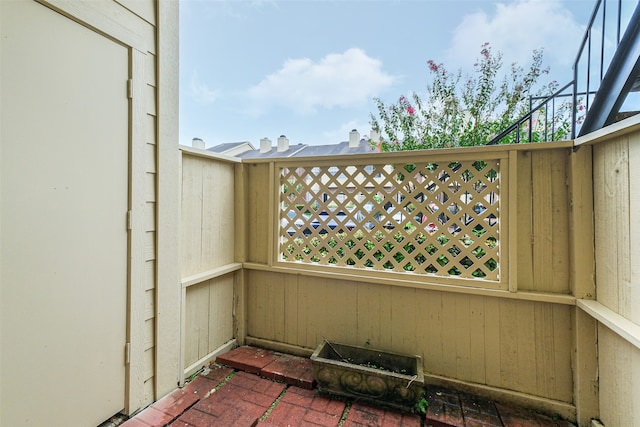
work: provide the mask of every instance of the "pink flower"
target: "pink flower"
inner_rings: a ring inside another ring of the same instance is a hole
[[[428,60],[428,63],[427,61],[430,70],[433,72],[437,72],[439,67],[435,63],[433,60]]]
[[[413,115],[415,112],[415,110],[412,106],[408,106],[407,108],[407,112],[411,115]]]
[[[485,42],[482,46],[481,54],[487,59],[491,58],[490,57],[490,52],[489,48],[490,44],[487,42]]]

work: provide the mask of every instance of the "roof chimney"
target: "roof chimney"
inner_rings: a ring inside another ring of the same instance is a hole
[[[205,149],[205,144],[203,140],[199,138],[196,137],[192,139],[192,147],[194,148]]]
[[[356,129],[353,129],[349,134],[349,148],[355,148],[359,147],[360,139],[360,135]]]
[[[278,146],[277,151],[279,152],[283,152],[288,150],[289,148],[289,141],[284,134],[277,138],[279,139],[276,141],[278,142]]]
[[[370,141],[375,142],[377,142],[376,143],[380,141],[380,136],[378,132],[373,129],[371,129],[370,134]]]
[[[271,142],[271,140],[265,137],[260,139],[260,153],[265,153],[270,152],[272,147]]]

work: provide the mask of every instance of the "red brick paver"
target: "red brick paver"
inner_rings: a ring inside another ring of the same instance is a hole
[[[574,425],[564,420],[553,420],[552,418],[536,412],[522,408],[496,403],[495,406],[499,413],[504,426],[505,427],[575,427]]]
[[[452,427],[463,426],[464,422],[460,400],[458,394],[446,389],[438,387],[428,387],[426,397],[428,403],[425,426],[440,427]]]
[[[488,400],[479,397],[466,394],[460,394],[460,398],[464,420],[464,427],[503,427],[494,403]]]
[[[135,421],[140,421],[149,426],[162,426],[168,424],[175,418],[169,414],[167,414],[152,407],[148,407],[133,419]],[[123,424],[123,425],[127,427],[134,426],[137,424],[128,424],[131,420]]]
[[[121,427],[149,427],[149,425],[136,418],[132,418],[125,422],[126,423],[121,424]]]
[[[205,376],[199,376],[182,389],[176,390],[152,405],[153,408],[173,416],[174,418],[178,416],[212,391],[232,370],[228,368],[216,369],[217,373],[221,375],[225,372],[227,373],[219,380],[213,380]],[[215,376],[210,377],[215,379]]]
[[[312,366],[308,359],[247,346],[236,349],[218,358],[217,362],[223,363],[229,367],[216,365],[206,374],[200,375],[184,388],[173,392],[124,423],[121,427],[159,427],[167,425],[174,427],[294,427],[302,426],[336,427],[345,413],[347,403],[302,387],[313,387]],[[494,402],[450,389],[429,385],[426,389],[426,397],[429,403],[424,423],[425,427],[490,427],[569,427],[574,425],[566,421],[556,420],[533,411]],[[419,427],[421,420],[419,416],[368,405],[358,402],[352,402],[342,427]],[[231,373],[235,373],[228,381],[220,385]],[[233,368],[254,372],[235,372]],[[271,378],[283,382],[277,382],[257,375]]]
[[[255,347],[245,346],[241,346],[227,353],[217,357],[216,362],[243,371],[259,374],[261,369],[274,361],[275,356],[273,352],[271,351]]]
[[[264,377],[284,382],[291,385],[311,390],[314,386],[313,366],[310,359],[283,354],[275,353],[273,361],[260,370],[260,375]]]
[[[306,425],[313,426],[333,427],[337,426],[344,411],[346,405],[344,401],[335,400],[325,396],[318,395],[315,391],[292,386],[288,388],[286,392],[278,404],[269,415],[266,420],[276,426],[282,427]]]
[[[261,378],[245,372],[239,372],[222,387],[207,398],[202,400],[195,405],[193,409],[211,415],[216,421],[210,421],[208,426],[244,426],[251,427],[256,424],[259,419],[284,390],[285,385]]]
[[[406,414],[390,410],[386,410],[379,408],[362,404],[363,403],[353,402],[343,427],[420,427],[421,421],[418,416],[411,414]]]

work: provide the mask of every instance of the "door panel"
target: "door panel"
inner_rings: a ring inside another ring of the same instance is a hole
[[[129,75],[129,52],[127,48],[37,3],[30,1],[0,1],[1,63],[1,118],[0,154],[1,176],[0,230],[1,283],[1,426],[84,425],[96,425],[124,408],[125,386],[124,346],[126,341],[127,301],[127,244],[126,214],[128,207],[129,108],[125,85]]]

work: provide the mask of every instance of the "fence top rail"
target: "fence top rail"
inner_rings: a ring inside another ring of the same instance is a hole
[[[640,115],[637,115],[630,117],[580,137],[576,138],[575,143],[576,147],[583,145],[591,145],[611,140],[618,137],[629,133],[638,131],[640,128]]]
[[[207,158],[213,160],[217,160],[230,163],[241,163],[242,159],[232,156],[212,152],[207,150],[185,146],[183,145],[179,145],[179,149],[182,153],[193,156]]]
[[[528,151],[573,148],[573,140],[556,142],[544,142],[528,144],[509,144],[489,146],[479,146],[407,151],[356,154],[323,156],[308,156],[272,158],[260,158],[242,159],[242,162],[251,164],[260,163],[299,164],[319,161],[323,162],[371,162],[376,163],[394,161],[417,160],[444,158],[449,159],[462,157],[495,156],[511,151]]]

